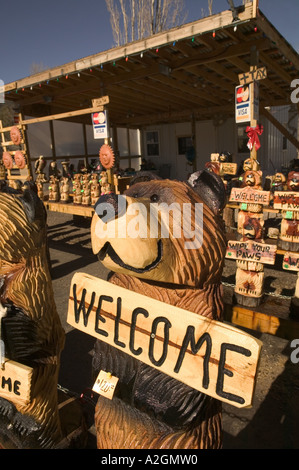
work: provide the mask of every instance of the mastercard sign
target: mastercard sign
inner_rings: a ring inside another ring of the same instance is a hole
[[[250,121],[251,119],[251,111],[250,90],[250,86],[248,85],[241,85],[236,87],[235,100],[235,113],[236,123],[240,123]]]

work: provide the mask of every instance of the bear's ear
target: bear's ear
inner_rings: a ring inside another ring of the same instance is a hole
[[[130,187],[135,184],[137,183],[150,181],[155,180],[161,180],[162,178],[157,175],[156,174],[149,171],[141,171],[136,176],[132,178],[129,185]]]
[[[207,206],[217,215],[224,207],[226,202],[226,197],[225,188],[221,177],[214,173],[210,171],[206,170],[202,170],[194,173],[188,178],[188,183],[193,189],[200,197]]]

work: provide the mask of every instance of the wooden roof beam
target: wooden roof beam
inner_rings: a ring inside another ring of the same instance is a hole
[[[189,121],[193,117],[196,119],[201,119],[206,116],[212,116],[220,112],[222,113],[234,115],[234,108],[232,111],[232,107],[228,105],[229,106],[221,106],[194,108],[186,109],[178,111],[167,111],[150,115],[131,118],[126,119],[126,124],[128,125],[147,126],[145,125],[157,124],[167,122],[173,122],[185,120]]]
[[[264,32],[264,33],[270,40],[274,42],[283,55],[289,59],[297,70],[299,72],[299,59],[298,55],[294,49],[290,45],[267,19],[263,13],[259,9],[256,19],[257,27]]]
[[[252,47],[256,47],[258,51],[259,50],[264,50],[269,49],[270,43],[267,38],[263,38],[256,41],[249,42],[244,44],[239,44],[230,46],[223,48],[215,48],[212,52],[205,54],[201,54],[191,58],[192,59],[187,59],[178,61],[171,66],[172,70],[186,69],[197,65],[206,65],[222,60],[229,59],[232,57],[238,56],[239,57],[250,53]]]
[[[266,89],[273,90],[278,96],[283,97],[285,96],[285,91],[282,89],[271,80],[267,78],[261,81],[261,83],[262,87],[264,84]],[[237,58],[234,58],[230,59],[231,64],[232,63],[237,67],[241,70],[240,71],[245,73],[249,71],[250,66],[243,59]],[[264,94],[267,96],[266,92],[264,90]],[[260,64],[263,65],[265,64]]]

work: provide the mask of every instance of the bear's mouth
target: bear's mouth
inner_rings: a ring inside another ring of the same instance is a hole
[[[159,240],[157,245],[158,249],[158,253],[156,259],[145,267],[143,268],[137,268],[133,266],[126,264],[122,260],[117,254],[109,242],[106,242],[102,248],[97,255],[100,261],[104,260],[106,256],[110,257],[113,262],[123,268],[139,274],[143,273],[155,268],[158,265],[162,258],[162,242],[163,241]]]

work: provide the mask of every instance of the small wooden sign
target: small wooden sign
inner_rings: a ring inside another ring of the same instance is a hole
[[[283,191],[276,191],[278,192],[274,192],[274,206],[273,204],[274,209],[282,209],[288,211],[299,211],[299,192]]]
[[[284,254],[282,266],[284,268],[283,269],[291,271],[299,271],[299,253],[291,252],[287,252]]]
[[[254,81],[259,80],[266,79],[267,77],[267,70],[265,66],[262,67],[257,69],[250,70],[249,72],[240,74],[238,76],[240,85],[243,85],[248,84]]]
[[[0,368],[0,396],[10,401],[15,404],[20,404],[24,405],[30,403],[31,395],[31,380],[32,382],[33,369],[29,367],[11,360],[5,359],[3,369]]]
[[[109,104],[109,96],[104,96],[102,97],[93,99],[92,102],[92,106],[94,107],[103,106]]]
[[[230,195],[229,201],[232,202],[254,204],[269,205],[270,199],[270,192],[261,190],[254,189],[250,187],[246,187],[242,188],[232,188]]]
[[[236,163],[224,162],[222,163],[220,163],[220,174],[235,175],[237,171],[237,165]]]
[[[251,406],[259,356],[262,343],[246,333],[226,324],[214,321],[193,313],[117,286],[97,278],[81,273],[76,273],[72,280],[70,291],[67,321],[70,325],[107,343],[197,390],[238,407],[246,407]]]
[[[251,261],[266,264],[274,265],[277,250],[277,246],[268,244],[258,243],[253,240],[241,241],[237,241],[229,240],[227,244],[226,258],[230,259],[234,259],[246,261]]]

